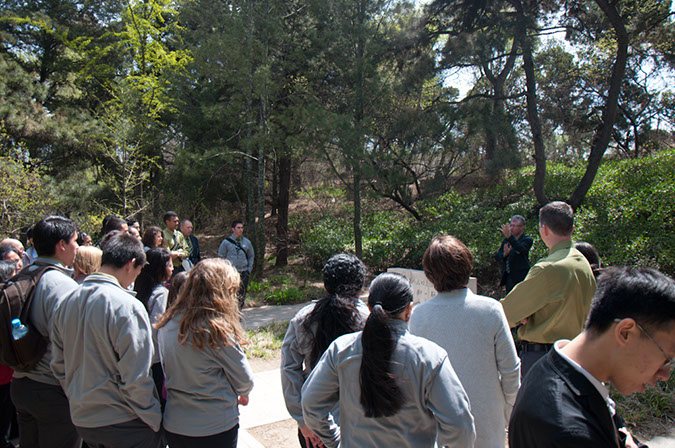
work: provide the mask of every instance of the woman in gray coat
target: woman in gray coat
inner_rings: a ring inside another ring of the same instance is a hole
[[[308,305],[299,311],[290,323],[282,345],[281,376],[284,397],[287,409],[299,426],[298,438],[302,448],[322,447],[320,439],[304,423],[301,406],[301,390],[305,380],[325,350],[336,337],[360,330],[368,314],[367,306],[359,300],[359,294],[364,286],[366,271],[365,265],[356,256],[347,254],[337,254],[330,258],[323,269],[323,279],[327,294],[321,299]],[[330,418],[330,424],[335,428],[338,418],[336,408]]]
[[[371,311],[362,332],[345,335],[335,340],[326,351],[303,387],[302,405],[305,422],[329,448],[371,447],[432,448],[435,442],[444,447],[471,448],[475,439],[474,425],[467,397],[443,349],[434,343],[408,333],[407,322],[410,317],[413,295],[410,282],[400,274],[383,273],[371,283],[368,304]],[[332,428],[327,418],[337,402],[340,409],[340,429]]]

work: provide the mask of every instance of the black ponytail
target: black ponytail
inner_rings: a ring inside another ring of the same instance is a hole
[[[340,336],[361,330],[363,326],[362,318],[357,308],[358,295],[364,284],[366,271],[365,266],[356,256],[345,254],[338,254],[330,258],[323,269],[324,286],[328,294],[317,302],[303,324],[305,331],[312,336],[312,341],[309,359],[309,365],[312,370],[317,362],[333,340]]]
[[[380,275],[372,282],[370,287],[369,304],[371,308],[371,313],[366,322],[362,335],[362,343],[363,353],[360,370],[360,402],[365,412],[365,416],[370,418],[385,417],[395,415],[400,409],[405,400],[398,384],[396,376],[392,372],[392,363],[391,358],[397,342],[392,327],[392,317],[396,316],[403,312],[412,301],[413,297],[411,285],[406,278],[398,274],[386,273]]]

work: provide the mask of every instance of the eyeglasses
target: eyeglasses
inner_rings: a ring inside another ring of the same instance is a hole
[[[641,325],[636,322],[636,325],[648,339],[652,341],[667,359],[666,364],[665,362],[664,367],[672,371],[675,366],[675,358],[670,357],[666,353],[661,347],[647,332]]]

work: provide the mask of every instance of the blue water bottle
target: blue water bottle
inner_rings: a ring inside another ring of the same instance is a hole
[[[12,320],[12,335],[14,340],[17,340],[21,338],[27,334],[28,330],[28,328],[24,325],[22,323],[19,318],[16,318]]]

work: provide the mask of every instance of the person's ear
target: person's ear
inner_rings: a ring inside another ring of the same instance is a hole
[[[629,341],[637,328],[635,320],[631,318],[626,318],[618,321],[615,326],[614,331],[615,338],[618,344],[621,346],[627,345]]]
[[[409,322],[411,315],[413,307],[413,303],[411,301],[410,303],[407,307],[404,312],[404,320],[405,322]]]

